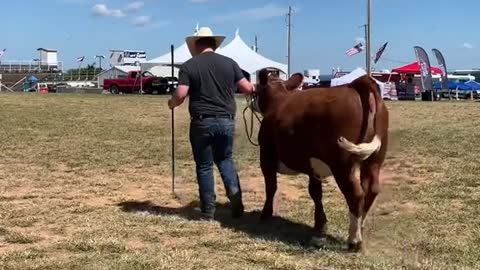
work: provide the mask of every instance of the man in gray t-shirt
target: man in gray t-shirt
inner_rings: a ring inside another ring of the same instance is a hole
[[[214,52],[226,38],[222,36],[214,36],[209,28],[201,28],[196,36],[187,37],[186,42],[193,57],[182,65],[179,72],[179,81],[177,89],[168,103],[170,110],[182,104],[187,95],[189,96],[189,112],[191,117],[189,137],[196,166],[197,182],[198,180],[202,215],[207,219],[213,219],[215,211],[216,198],[213,173],[213,162],[218,167],[229,199],[233,217],[240,217],[243,213],[244,209],[242,201],[242,195],[237,172],[233,160],[233,148],[235,128],[235,118],[236,110],[235,93],[238,88],[243,93],[249,95],[253,93],[254,87],[245,77],[238,64],[234,60]]]

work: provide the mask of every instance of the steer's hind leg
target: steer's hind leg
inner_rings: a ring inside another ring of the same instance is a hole
[[[327,219],[326,215],[324,211],[322,200],[323,193],[322,188],[322,184],[321,180],[310,174],[309,179],[309,193],[314,203],[315,207],[315,212],[314,216],[315,220],[314,229],[314,236],[312,239],[312,244],[321,246],[324,245],[327,239],[326,237],[327,231]]]
[[[344,166],[337,166],[334,171],[334,177],[348,204],[350,221],[348,242],[350,251],[358,251],[362,249],[362,236],[361,229],[364,206],[364,192],[360,183],[359,179],[355,177],[353,164],[347,164]]]
[[[362,217],[362,235],[365,225],[365,221],[368,214],[377,196],[380,192],[381,188],[380,177],[380,170],[384,161],[386,154],[386,146],[388,143],[388,137],[384,136],[382,140],[382,144],[383,146],[379,152],[371,156],[370,158],[363,162],[360,168],[360,174],[362,186],[365,194],[365,199]]]
[[[361,170],[361,180],[363,189],[365,193],[365,199],[362,216],[362,235],[364,230],[365,225],[365,221],[369,211],[375,200],[380,191],[380,182],[379,178],[380,170],[380,164],[367,164],[362,165]]]

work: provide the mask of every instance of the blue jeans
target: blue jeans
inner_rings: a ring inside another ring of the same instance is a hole
[[[202,212],[208,215],[213,215],[215,211],[216,197],[213,170],[213,162],[217,166],[224,184],[228,198],[233,207],[238,207],[241,203],[241,190],[238,176],[233,159],[233,150],[235,127],[235,120],[227,118],[204,118],[202,119],[193,119],[190,124],[190,140],[193,154],[196,165],[196,171]]]

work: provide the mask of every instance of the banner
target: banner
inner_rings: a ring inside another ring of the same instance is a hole
[[[442,71],[442,80],[441,87],[442,85],[442,90],[446,90],[449,89],[448,86],[448,80],[447,69],[444,58],[441,52],[437,49],[432,49],[432,50],[435,55],[439,66]]]
[[[422,87],[423,91],[432,91],[433,89],[433,83],[429,58],[426,52],[423,48],[418,46],[414,46],[414,48],[416,55],[417,61],[419,65],[420,68],[421,78]]]

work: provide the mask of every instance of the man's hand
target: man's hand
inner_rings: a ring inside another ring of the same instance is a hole
[[[246,78],[242,78],[241,80],[237,82],[237,84],[241,92],[246,95],[250,95],[254,94],[255,90],[255,88]]]

